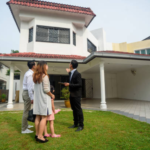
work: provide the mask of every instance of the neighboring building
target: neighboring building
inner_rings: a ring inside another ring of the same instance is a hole
[[[35,0],[28,1],[24,0],[11,0],[7,3],[12,13],[13,17],[20,32],[20,46],[19,53],[13,54],[0,54],[0,62],[10,67],[9,101],[7,108],[13,108],[12,100],[14,88],[13,80],[14,78],[14,70],[18,69],[21,71],[20,76],[20,102],[22,102],[22,87],[23,77],[28,68],[27,67],[27,61],[35,59],[36,61],[43,60],[47,61],[49,66],[48,74],[50,75],[50,82],[55,88],[56,99],[60,99],[61,90],[63,86],[58,84],[59,81],[65,82],[68,81],[68,75],[64,69],[68,67],[71,60],[76,59],[79,63],[78,71],[81,73],[83,86],[82,91],[82,98],[96,98],[101,99],[101,109],[107,109],[106,98],[120,98],[150,101],[150,91],[149,93],[150,85],[150,68],[149,70],[150,62],[150,57],[147,55],[135,54],[136,50],[149,48],[149,41],[142,41],[138,43],[127,44],[127,43],[116,44],[107,42],[105,33],[103,29],[97,29],[90,32],[87,28],[96,15],[93,12],[90,8],[86,8],[75,6],[54,3]]]
[[[8,89],[9,85],[9,78],[10,77],[6,76],[6,73],[9,68],[4,65],[3,66],[0,62],[0,67],[1,65],[0,70],[0,89],[4,90]]]

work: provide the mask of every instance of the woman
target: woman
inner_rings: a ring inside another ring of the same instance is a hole
[[[46,125],[46,122],[47,116],[52,114],[51,98],[52,96],[52,99],[55,99],[55,97],[50,91],[50,84],[49,79],[47,73],[48,67],[47,62],[43,61],[40,61],[37,65],[37,66],[33,75],[33,80],[35,84],[34,87],[34,97],[33,112],[36,116],[35,123],[36,134],[35,136],[36,140],[42,143],[48,142],[48,140],[43,137],[43,133]]]

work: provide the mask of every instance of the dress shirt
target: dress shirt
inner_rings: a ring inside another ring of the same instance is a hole
[[[28,90],[28,92],[30,100],[33,100],[34,96],[34,87],[33,76],[33,72],[30,68],[25,74],[24,76],[23,83],[23,90]]]
[[[74,69],[71,71],[70,80],[71,81],[73,74],[76,70],[77,69]]]

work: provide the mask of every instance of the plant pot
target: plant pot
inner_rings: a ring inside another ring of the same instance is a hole
[[[2,99],[1,102],[6,102],[6,99]]]
[[[70,101],[71,100],[65,100],[65,105],[67,108],[71,108]]]

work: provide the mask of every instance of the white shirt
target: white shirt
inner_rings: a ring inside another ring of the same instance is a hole
[[[74,69],[71,71],[70,80],[71,81],[73,75],[76,70],[77,69]]]
[[[29,93],[30,100],[33,100],[34,96],[34,87],[33,76],[33,72],[30,68],[25,74],[24,76],[23,83],[23,90],[28,90],[28,95]]]

